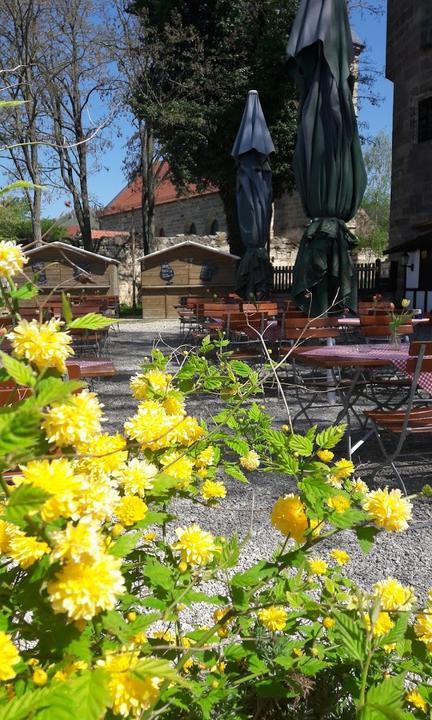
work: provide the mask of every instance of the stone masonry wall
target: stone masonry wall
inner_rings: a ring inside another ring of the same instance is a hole
[[[392,190],[390,232],[390,245],[394,246],[416,237],[421,231],[416,225],[432,222],[432,140],[418,142],[418,116],[419,102],[432,97],[432,0],[388,0],[387,43],[387,60],[386,75],[394,84]]]

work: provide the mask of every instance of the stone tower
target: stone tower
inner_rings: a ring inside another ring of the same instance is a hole
[[[430,245],[432,249],[432,0],[387,0],[387,44],[386,77],[394,83],[392,189],[390,231],[390,247],[396,247],[410,241],[414,244],[419,235],[431,234]]]

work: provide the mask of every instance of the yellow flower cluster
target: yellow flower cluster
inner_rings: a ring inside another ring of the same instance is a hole
[[[383,636],[387,634],[394,627],[394,623],[391,618],[388,612],[384,611],[379,612],[378,616],[373,624],[370,617],[367,613],[364,617],[365,625],[368,632],[372,631],[373,636],[378,638]]]
[[[369,492],[365,497],[362,504],[363,509],[369,513],[377,527],[382,528],[390,532],[401,532],[407,529],[408,523],[412,516],[412,509],[410,501],[402,496],[400,489],[394,489],[390,491],[387,488]]]
[[[126,495],[121,498],[119,502],[115,507],[115,512],[117,517],[121,524],[127,527],[135,524],[144,518],[148,510],[147,506],[141,498],[134,495]]]
[[[42,425],[49,442],[60,447],[73,447],[78,448],[83,445],[90,444],[95,436],[100,434],[101,430],[102,407],[99,402],[95,393],[84,390],[79,393],[70,397],[68,403],[56,403],[46,412]]]
[[[142,677],[138,674],[140,662],[139,653],[134,651],[127,651],[107,654],[105,660],[100,663],[109,675],[108,687],[111,695],[113,714],[128,718],[138,718],[159,698],[159,687],[162,681],[156,677]]]
[[[281,631],[285,628],[288,618],[288,613],[283,607],[275,606],[269,606],[258,611],[258,617],[260,621],[266,628],[272,632]]]
[[[80,452],[80,459],[76,466],[77,470],[92,475],[103,473],[111,473],[122,468],[127,459],[126,442],[125,438],[118,433],[112,436],[106,433],[102,433],[92,438],[90,441],[82,443],[79,448]]]
[[[9,277],[13,277],[22,271],[24,265],[28,262],[28,258],[23,253],[21,247],[10,241],[0,241],[0,277],[4,278]]]
[[[220,481],[214,481],[207,479],[204,483],[201,489],[201,493],[204,500],[209,501],[217,500],[222,499],[226,496],[227,492],[224,483]]]
[[[176,529],[177,541],[172,548],[181,552],[181,561],[192,566],[203,566],[212,561],[216,553],[220,552],[220,547],[216,544],[214,536],[210,533],[201,529],[196,523],[186,528],[180,528]]]
[[[130,383],[131,390],[134,397],[139,400],[144,400],[148,398],[149,390],[150,390],[159,395],[164,395],[172,388],[172,376],[157,369],[150,370],[146,373],[140,373],[131,378]]]
[[[304,538],[304,534],[309,525],[304,506],[300,497],[290,493],[289,495],[279,498],[274,505],[271,515],[271,520],[274,527],[281,532],[284,536],[292,538],[300,543]]]
[[[308,568],[311,575],[321,576],[327,574],[328,566],[327,562],[320,558],[315,558],[308,561]]]
[[[30,321],[21,320],[11,333],[7,335],[12,345],[14,355],[20,359],[24,358],[40,371],[50,368],[54,368],[64,374],[66,370],[65,360],[75,353],[70,346],[72,341],[71,334],[59,331],[61,323],[58,319],[52,318],[48,322],[40,323],[34,319]]]
[[[16,484],[22,483],[30,484],[43,490],[52,496],[45,501],[40,511],[43,520],[47,522],[55,520],[61,517],[66,518],[78,517],[82,495],[88,485],[87,481],[83,475],[77,474],[71,462],[65,458],[58,458],[51,461],[47,459],[31,461],[20,467],[22,475],[14,478]]]
[[[413,604],[416,600],[413,588],[404,586],[395,579],[388,576],[385,580],[376,583],[373,587],[373,594],[374,598],[379,599],[380,603],[382,609],[390,612],[411,611]]]
[[[417,690],[412,690],[407,692],[405,696],[406,701],[411,704],[415,708],[422,711],[422,712],[426,712],[428,708],[427,703]]]
[[[253,471],[257,469],[260,465],[260,458],[257,452],[251,449],[245,456],[240,457],[240,463],[242,467],[249,471]]]
[[[0,631],[0,681],[6,681],[14,678],[16,675],[14,668],[21,659],[18,651],[11,639],[5,632]]]
[[[342,495],[337,495],[329,498],[328,502],[328,506],[337,513],[341,514],[348,510],[350,506],[350,500],[346,497]]]
[[[317,451],[317,456],[322,462],[327,463],[331,462],[334,457],[334,453],[329,450],[325,449],[323,449]]]
[[[146,491],[151,490],[154,484],[154,479],[158,472],[157,466],[145,460],[140,460],[137,458],[132,458],[128,463],[121,468],[121,472],[118,474],[119,480],[126,493],[137,495],[143,497]]]
[[[133,440],[137,441],[143,449],[147,449],[155,451],[171,447],[177,444],[188,447],[198,440],[203,434],[203,430],[195,419],[191,417],[185,417],[181,414],[171,416],[159,402],[149,400],[141,403],[135,415],[125,423],[125,433]]]

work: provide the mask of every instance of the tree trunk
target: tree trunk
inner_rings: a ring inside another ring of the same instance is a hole
[[[139,132],[140,138],[142,190],[141,193],[142,201],[141,205],[142,219],[142,244],[143,254],[147,255],[153,250],[154,230],[154,213],[155,201],[154,197],[155,183],[153,158],[154,150],[154,138],[152,130],[148,123],[140,122]]]
[[[224,208],[226,218],[228,233],[228,242],[231,253],[240,257],[242,257],[245,252],[245,248],[242,241],[238,219],[235,185],[227,185],[220,187],[220,193]]]
[[[31,205],[31,216],[32,228],[33,240],[37,246],[42,246],[42,238],[41,215],[41,190],[36,188],[33,192],[33,201]]]

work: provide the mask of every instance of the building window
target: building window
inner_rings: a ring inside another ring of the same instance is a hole
[[[195,223],[192,223],[189,228],[188,235],[197,235],[197,229]]]
[[[210,230],[210,234],[213,235],[217,234],[219,231],[219,223],[217,219],[214,219],[212,223],[211,224]]]
[[[432,140],[432,96],[420,101],[418,107],[418,142],[420,143]]]
[[[161,227],[158,232],[158,237],[165,237],[165,231],[163,227]]]

